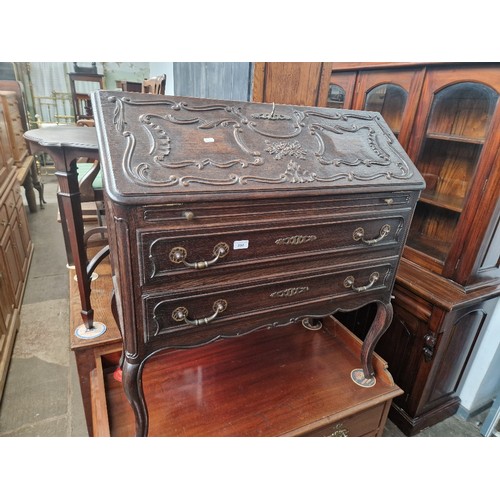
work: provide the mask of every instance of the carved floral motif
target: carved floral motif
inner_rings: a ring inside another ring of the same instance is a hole
[[[269,146],[264,150],[274,156],[275,160],[279,160],[286,156],[292,156],[298,159],[305,159],[307,151],[304,149],[298,141],[290,142],[280,141],[282,142],[272,142],[266,139],[265,143]]]

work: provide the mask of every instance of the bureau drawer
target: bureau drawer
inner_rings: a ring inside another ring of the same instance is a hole
[[[338,420],[334,422],[302,435],[309,437],[352,437],[375,436],[378,432],[385,424],[385,413],[384,415],[385,404],[380,404],[355,414]]]
[[[219,226],[240,225],[244,220],[246,224],[253,223],[287,221],[291,219],[306,220],[346,216],[362,213],[367,214],[398,210],[398,213],[412,208],[414,193],[402,192],[390,192],[374,194],[359,194],[346,196],[326,197],[317,196],[304,199],[287,199],[285,203],[281,200],[266,200],[217,203],[213,201],[206,203],[201,202],[189,203],[174,203],[166,206],[152,205],[139,209],[139,216],[147,225],[168,223],[169,227],[178,228],[185,228],[186,224],[195,225],[210,225],[215,224]]]
[[[224,288],[204,294],[194,295],[152,295],[143,297],[146,342],[154,342],[161,339],[164,343],[170,341],[177,345],[189,345],[193,339],[197,344],[202,339],[207,341],[216,336],[239,334],[235,330],[234,322],[245,318],[249,330],[264,326],[269,322],[269,315],[277,317],[280,310],[289,318],[306,316],[316,309],[319,304],[328,305],[322,309],[323,316],[333,312],[334,304],[340,306],[342,301],[347,302],[352,298],[357,299],[370,296],[373,291],[379,295],[390,289],[394,276],[394,270],[397,260],[393,260],[379,265],[363,266],[292,279],[279,281],[253,286]]]
[[[248,265],[272,259],[275,267],[275,258],[306,257],[323,253],[339,254],[357,252],[370,248],[372,257],[375,249],[386,250],[385,256],[396,255],[399,251],[399,243],[404,232],[405,218],[401,216],[377,217],[340,221],[333,221],[310,224],[306,226],[300,224],[281,227],[249,228],[245,227],[234,231],[218,231],[207,234],[197,233],[173,233],[168,231],[140,232],[139,237],[141,276],[141,285],[160,283],[168,274],[170,280],[174,280],[174,274],[196,273],[206,279],[207,268],[226,269]]]

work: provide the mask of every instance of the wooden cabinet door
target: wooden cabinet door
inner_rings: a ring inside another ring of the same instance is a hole
[[[380,112],[383,117],[405,150],[407,149],[409,140],[417,109],[425,70],[424,68],[413,69],[360,71],[358,75],[355,95],[352,108]]]
[[[418,204],[404,256],[416,263],[463,285],[470,285],[481,279],[490,279],[498,275],[498,264],[482,269],[482,257],[491,245],[484,239],[493,234],[492,228],[498,226],[498,209],[500,165],[500,158],[497,153],[500,145],[500,65],[480,68],[444,68],[429,69],[424,82],[420,104],[408,150],[409,155],[425,178],[427,185]]]
[[[7,226],[0,243],[0,306],[2,310],[2,314],[6,325],[10,325],[16,305],[15,297],[12,280],[12,275],[9,269],[9,265],[11,265],[13,256],[12,251],[12,246],[10,242],[10,230]],[[17,267],[16,266],[13,271],[15,275]]]
[[[6,229],[0,244],[1,250],[4,256],[6,264],[5,275],[13,292],[15,308],[19,305],[22,289],[23,282],[21,268],[19,262],[19,258],[12,234],[12,230],[9,222],[9,225]]]
[[[310,106],[315,106],[317,102],[323,64],[318,62],[305,62],[301,63],[283,62],[267,62],[265,63],[255,63],[254,67],[253,88],[253,101],[281,104],[290,104]]]
[[[18,211],[15,209],[10,221],[13,246],[14,252],[20,275],[21,282],[24,282],[24,277],[27,272],[28,259],[27,250],[23,242],[23,238],[21,232],[21,228],[19,222]]]
[[[15,233],[20,245],[18,254],[21,266],[23,281],[26,281],[28,270],[30,250],[32,245],[29,231],[29,227],[24,205],[22,200],[20,197],[17,201],[16,206],[17,217],[15,222],[17,226],[17,231],[12,231]]]

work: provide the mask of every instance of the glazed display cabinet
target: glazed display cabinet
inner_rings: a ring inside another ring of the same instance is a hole
[[[427,187],[421,197],[411,230],[404,257],[468,288],[480,286],[486,281],[499,277],[498,260],[498,240],[495,245],[494,235],[498,221],[499,170],[500,108],[498,101],[500,89],[500,68],[486,68],[481,70],[461,69],[434,71],[428,73],[421,97],[421,111],[417,118],[408,151],[426,180]]]
[[[468,362],[500,294],[499,254],[500,244],[499,218],[500,168],[500,64],[465,64],[353,63],[325,65],[324,69],[329,75],[323,77],[323,100],[317,104],[328,107],[359,109],[380,112],[396,137],[424,177],[426,184],[417,205],[396,279],[393,302],[395,315],[392,324],[376,350],[387,362],[397,384],[406,392],[394,400],[390,416],[406,434],[413,435],[455,413],[460,403],[457,392]],[[362,338],[372,312],[366,310],[342,316],[343,321]]]

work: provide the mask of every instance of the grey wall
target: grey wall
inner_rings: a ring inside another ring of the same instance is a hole
[[[173,66],[174,72],[174,83],[175,95],[221,99],[249,101],[251,96],[251,74],[252,64],[248,62],[174,62]]]

